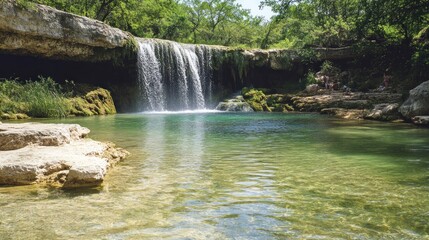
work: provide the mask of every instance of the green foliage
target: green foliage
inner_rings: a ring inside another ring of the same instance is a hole
[[[401,42],[410,42],[413,36],[415,36],[421,30],[423,26],[428,24],[429,18],[429,0],[398,0],[384,1],[362,0],[359,7],[365,10],[365,14],[362,15],[358,22],[358,28],[361,34],[367,37],[370,33],[375,38],[383,38],[391,41],[393,40]]]
[[[299,48],[310,46],[322,46],[335,47],[344,46],[357,39],[355,30],[357,19],[360,13],[358,6],[358,0],[267,0],[262,2],[262,6],[270,6],[274,11],[278,13],[273,22],[278,30],[273,35],[275,47],[278,43],[287,44],[286,47]]]
[[[312,71],[310,71],[306,74],[305,79],[305,85],[307,86],[312,84],[316,84],[317,82],[315,73]]]
[[[321,66],[321,73],[324,75],[334,75],[339,74],[340,70],[336,67],[334,65],[331,61],[324,61]]]
[[[16,113],[24,113],[34,117],[66,117],[69,111],[69,105],[66,101],[59,85],[50,78],[39,77],[39,81],[28,81],[23,84],[20,83],[16,80],[4,80],[0,81],[0,112],[13,114]]]
[[[302,49],[297,49],[296,51],[298,55],[303,62],[310,63],[317,61],[320,57],[319,53],[317,53],[314,49],[310,48],[300,48]]]
[[[251,46],[258,46],[261,40],[259,33],[263,27],[263,19],[251,16],[249,10],[244,9],[233,0],[188,0],[185,1],[187,12],[189,12],[188,18],[191,28],[191,33],[190,38],[192,43],[197,43],[218,44],[228,46],[236,46],[240,45]]]

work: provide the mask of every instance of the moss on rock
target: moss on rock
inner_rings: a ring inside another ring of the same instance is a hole
[[[274,112],[287,112],[294,111],[294,108],[287,104],[276,103],[272,105],[270,105],[271,110]]]
[[[23,119],[27,119],[31,118],[26,114],[22,113],[1,113],[0,111],[0,119],[5,120],[16,120]]]
[[[80,116],[90,116],[97,115],[116,114],[116,108],[110,93],[107,89],[99,88],[89,92],[85,95],[69,99],[71,106],[71,112],[70,110],[71,115]]]
[[[246,88],[246,87],[242,89],[242,94],[246,102],[251,106],[254,111],[277,112],[287,112],[294,111],[294,108],[290,105],[292,105],[291,96],[286,94],[277,94],[265,95],[270,92],[270,89],[264,89]]]
[[[254,111],[266,111],[271,112],[271,108],[267,105],[267,98],[265,94],[262,91],[251,88],[243,88],[242,90],[242,94],[246,102],[251,106]]]

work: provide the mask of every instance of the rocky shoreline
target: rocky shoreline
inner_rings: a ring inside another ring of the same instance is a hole
[[[90,130],[79,125],[75,124],[46,124],[34,123],[12,124],[0,123],[0,185],[16,185],[45,184],[52,186],[67,188],[78,187],[88,187],[97,186],[101,184],[108,170],[118,162],[125,158],[130,154],[125,150],[117,147],[112,143],[103,143],[86,138]]]
[[[395,122],[410,122],[420,126],[429,126],[429,82],[428,80],[410,91],[409,97],[404,103],[402,94],[387,92],[370,92],[366,93],[360,92],[337,91],[321,89],[314,91],[304,91],[297,94],[270,94],[270,89],[251,89],[245,88],[241,91],[241,95],[236,93],[232,99],[226,99],[219,104],[216,109],[223,111],[234,111],[251,112],[255,111],[274,112],[317,112],[330,115],[344,119],[364,119]]]

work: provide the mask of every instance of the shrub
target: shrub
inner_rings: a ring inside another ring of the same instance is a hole
[[[340,73],[340,69],[336,67],[335,67],[333,63],[329,61],[324,61],[322,64],[320,72],[325,75],[335,76],[336,75]]]
[[[307,86],[313,84],[317,84],[316,76],[314,72],[313,71],[309,71],[305,77],[305,85]]]

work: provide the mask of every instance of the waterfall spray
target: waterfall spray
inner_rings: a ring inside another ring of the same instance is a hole
[[[212,51],[209,47],[205,46],[183,44],[167,41],[139,39],[138,64],[138,81],[141,94],[141,110],[148,111],[159,111],[198,110],[205,109],[207,101],[211,99],[212,77],[213,73],[212,64]]]

